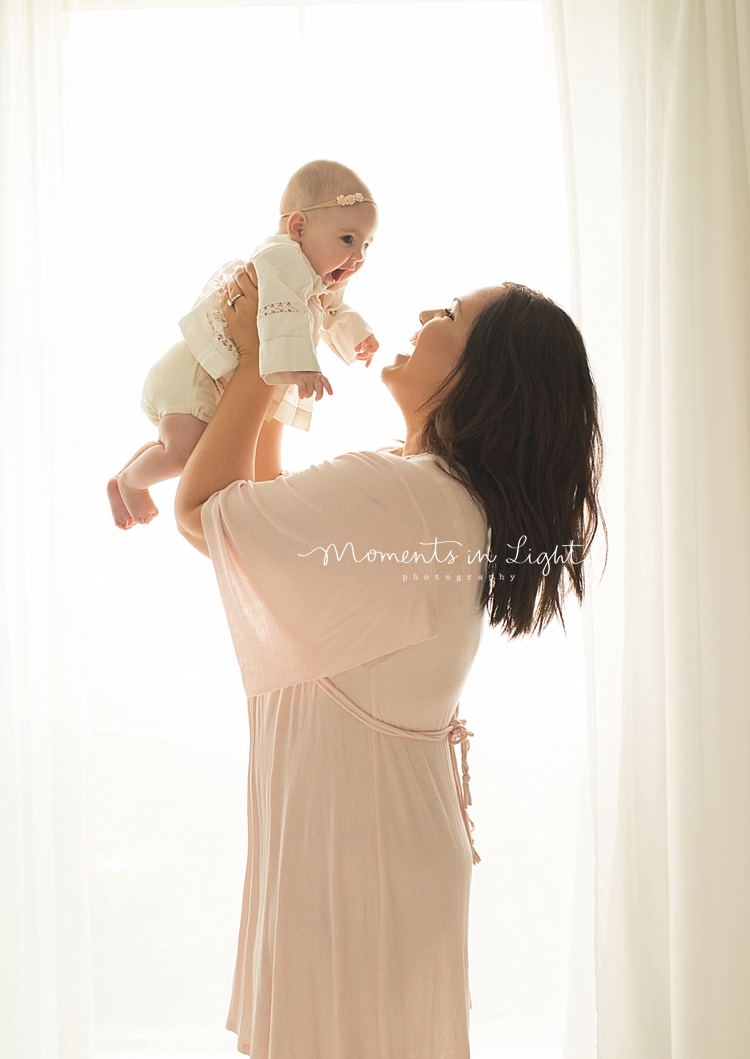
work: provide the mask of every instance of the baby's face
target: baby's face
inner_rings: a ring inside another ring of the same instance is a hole
[[[372,203],[358,203],[351,206],[335,206],[308,213],[299,240],[303,252],[327,288],[347,280],[363,266],[368,246],[372,243],[377,227],[377,209]]]

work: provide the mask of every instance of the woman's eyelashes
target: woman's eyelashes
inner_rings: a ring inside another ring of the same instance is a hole
[[[446,308],[444,311],[446,316],[453,321],[455,321],[455,315],[452,309]]]

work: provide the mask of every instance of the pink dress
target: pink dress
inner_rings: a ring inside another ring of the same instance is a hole
[[[266,483],[235,482],[209,499],[202,509],[204,526],[248,696],[250,734],[248,859],[233,993],[227,1026],[238,1034],[238,1049],[256,1059],[468,1059],[467,923],[473,852],[466,806],[468,785],[460,782],[453,743],[466,751],[465,729],[457,718],[458,698],[478,646],[483,625],[479,596],[486,567],[487,529],[485,518],[463,487],[448,476],[430,455],[402,459],[389,453],[359,451]]]

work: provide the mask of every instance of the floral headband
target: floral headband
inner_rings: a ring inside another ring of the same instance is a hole
[[[345,195],[340,195],[334,200],[299,208],[281,215],[281,219],[290,216],[295,212],[309,212],[314,210],[336,206],[348,206],[364,202],[375,204],[374,200],[366,197],[358,191],[357,193]]]

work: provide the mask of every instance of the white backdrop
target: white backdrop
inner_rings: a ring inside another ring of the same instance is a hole
[[[149,527],[122,534],[111,525],[102,485],[153,431],[138,407],[146,367],[176,338],[176,324],[216,265],[247,252],[276,227],[279,193],[292,170],[311,157],[337,157],[362,173],[381,206],[381,225],[366,268],[351,289],[351,300],[374,325],[383,349],[369,371],[327,362],[336,396],[318,404],[310,435],[287,430],[285,465],[292,468],[353,448],[378,447],[400,433],[399,415],[379,382],[379,367],[405,346],[420,308],[439,306],[475,286],[515,279],[567,301],[567,244],[555,101],[546,83],[541,12],[536,2],[99,11],[73,17],[69,47],[70,109],[71,278],[76,365],[80,557],[86,572],[85,668],[92,731],[89,782],[94,1001],[100,1045],[221,1042],[230,981],[243,870],[246,740],[243,698],[210,567],[176,533],[171,512],[172,486],[156,488],[162,515]],[[584,710],[579,617],[571,612],[569,636],[551,630],[539,641],[509,645],[489,632],[462,704],[476,736],[470,753],[477,846],[483,858],[475,873],[470,931],[474,1043],[499,1046],[536,1042],[558,1048],[564,1003]]]

